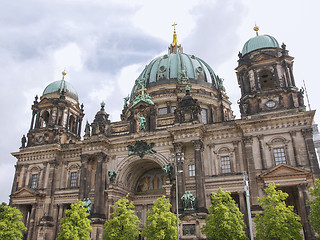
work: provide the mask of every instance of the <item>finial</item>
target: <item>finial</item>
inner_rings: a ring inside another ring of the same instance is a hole
[[[185,88],[186,91],[190,91],[191,89],[189,85],[188,84]]]
[[[174,23],[171,25],[174,27],[174,31],[173,38],[172,46],[176,46],[177,44],[177,39],[176,30],[175,26],[178,24]]]
[[[103,109],[105,106],[105,102],[103,100],[100,105],[101,105],[101,109]]]
[[[63,81],[66,74],[67,74],[65,70],[62,72],[63,77],[62,78]]]
[[[176,32],[175,27],[177,24],[175,22],[171,25],[174,27],[174,34]]]
[[[259,27],[255,24],[255,28],[254,26],[253,30],[256,31],[256,35],[258,36]]]

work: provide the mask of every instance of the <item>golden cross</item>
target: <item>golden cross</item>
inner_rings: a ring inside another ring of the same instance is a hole
[[[171,25],[174,27],[174,32],[175,30],[175,26],[178,25],[174,22],[175,23]]]

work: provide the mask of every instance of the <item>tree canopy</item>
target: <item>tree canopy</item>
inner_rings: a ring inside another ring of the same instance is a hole
[[[217,193],[212,193],[211,198],[212,204],[209,209],[211,214],[205,219],[206,223],[201,229],[201,233],[206,234],[208,240],[225,240],[232,239],[237,240],[248,239],[243,229],[246,227],[243,221],[243,215],[235,204],[235,202],[228,191],[224,192],[220,187]]]
[[[310,190],[309,188],[311,196],[315,197],[314,198],[313,200],[308,202],[308,203],[310,207],[310,212],[309,217],[310,223],[314,230],[319,234],[319,238],[317,239],[320,239],[320,179],[316,179],[315,182],[315,187],[311,187]]]
[[[92,228],[90,224],[91,223],[90,219],[87,218],[89,214],[86,209],[83,205],[81,200],[79,200],[75,203],[71,204],[71,209],[68,209],[65,211],[66,215],[65,217],[61,219],[60,230],[57,240],[90,240],[90,233],[92,230]]]
[[[147,237],[148,240],[173,240],[177,239],[177,219],[174,213],[170,212],[171,205],[166,197],[162,195],[162,197],[153,202],[153,206],[151,210],[147,212],[147,216],[146,223],[144,227],[142,232],[142,236]]]
[[[22,239],[23,235],[23,233],[22,232],[27,230],[27,229],[21,220],[22,218],[22,214],[18,208],[9,206],[7,204],[3,202],[0,206],[0,239],[5,240],[15,240]]]
[[[265,190],[267,196],[263,198],[258,198],[258,203],[263,209],[262,215],[256,214],[254,221],[256,225],[256,239],[263,240],[276,239],[287,240],[296,239],[294,240],[304,239],[300,233],[302,226],[300,222],[300,217],[292,210],[294,210],[293,206],[286,206],[285,200],[288,196],[288,194],[280,190],[276,190],[276,187],[274,183],[271,183]]]
[[[113,239],[122,240],[136,240],[138,237],[140,232],[138,230],[140,222],[138,218],[134,213],[134,206],[132,201],[128,200],[128,195],[120,199],[112,207],[115,211],[111,213],[111,218],[105,222],[105,230],[103,238],[105,240],[115,240]]]

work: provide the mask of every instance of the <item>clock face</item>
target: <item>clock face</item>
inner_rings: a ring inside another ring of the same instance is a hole
[[[267,108],[268,107],[271,108],[275,107],[276,103],[274,101],[270,100],[266,103]]]

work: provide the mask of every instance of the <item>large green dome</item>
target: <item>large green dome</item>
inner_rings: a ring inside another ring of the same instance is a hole
[[[276,39],[273,37],[269,35],[258,35],[248,40],[244,45],[242,51],[242,55],[244,55],[251,52],[255,50],[266,48],[279,48],[279,45]]]
[[[74,87],[69,83],[63,79],[62,80],[53,82],[51,83],[44,89],[43,96],[49,94],[53,93],[57,93],[61,94],[62,92],[66,95],[73,98],[73,99],[78,100],[78,95]]]
[[[182,52],[182,48],[181,50],[175,52],[173,51],[161,56],[154,59],[147,65],[138,78],[132,90],[131,97],[132,98],[138,88],[138,84],[139,80],[143,79],[145,87],[148,88],[155,86],[178,82],[179,81],[186,80],[191,83],[195,83],[210,87],[216,87],[216,81],[218,77],[207,63],[201,59],[193,55],[189,55]]]

